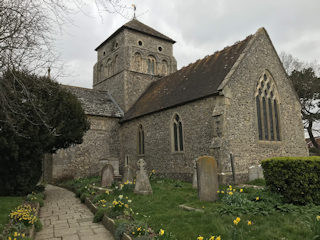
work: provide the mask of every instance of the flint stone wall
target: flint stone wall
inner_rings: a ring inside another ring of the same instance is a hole
[[[81,177],[93,175],[99,175],[104,165],[106,160],[119,160],[119,141],[118,128],[119,130],[118,118],[101,117],[93,116],[87,116],[91,124],[90,128],[85,135],[82,144],[77,145],[70,147],[67,149],[60,150],[55,154],[52,155],[52,180],[54,181],[61,178],[73,176],[74,177]]]

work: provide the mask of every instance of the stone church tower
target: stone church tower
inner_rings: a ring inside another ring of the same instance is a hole
[[[94,66],[93,89],[108,91],[113,97],[123,111],[126,112],[146,89],[150,83],[164,76],[171,74],[177,70],[176,60],[173,56],[173,45],[175,41],[144,24],[135,19],[133,19],[121,27],[95,49],[97,52],[97,62]]]

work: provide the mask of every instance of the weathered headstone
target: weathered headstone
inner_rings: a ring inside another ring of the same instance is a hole
[[[114,170],[112,165],[110,164],[106,164],[103,168],[101,172],[101,187],[109,187],[113,184],[114,178]]]
[[[134,174],[133,169],[128,165],[129,166],[125,166],[124,169],[123,177],[122,182],[124,182],[124,183],[128,181],[129,182],[133,182]]]
[[[139,159],[137,163],[139,169],[136,174],[136,180],[134,192],[137,194],[141,194],[145,195],[152,194],[152,190],[148,175],[145,168],[146,164],[144,160],[143,159]]]
[[[197,180],[197,169],[196,160],[194,160],[193,163],[193,182],[192,187],[193,189],[197,189],[198,185]]]
[[[263,174],[263,170],[261,166],[262,165],[253,165],[255,166],[250,166],[249,169],[249,181],[252,181],[256,179],[262,179],[264,178]]]
[[[197,159],[197,171],[198,191],[198,195],[200,200],[203,201],[214,201],[218,199],[218,194],[217,192],[219,188],[218,182],[217,163],[216,161],[213,157],[209,156],[202,156]]]

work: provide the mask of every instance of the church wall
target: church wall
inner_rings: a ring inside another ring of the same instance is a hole
[[[233,153],[235,161],[235,167],[237,174],[238,181],[242,181],[247,180],[249,166],[255,165],[259,164],[261,160],[271,157],[282,156],[309,156],[304,138],[303,126],[300,111],[300,104],[290,83],[273,48],[264,32],[260,32],[236,71],[235,71],[223,92],[227,97],[225,130],[224,141],[229,142],[229,151]],[[262,74],[265,69],[269,70],[277,86],[280,103],[280,131],[281,141],[265,141],[259,140],[257,113],[255,98],[257,83]],[[227,162],[222,165],[227,165]]]
[[[87,116],[91,124],[90,128],[86,133],[83,139],[83,144],[73,146],[66,149],[60,150],[52,156],[52,177],[53,181],[61,178],[73,176],[74,177],[80,177],[99,174],[103,166],[106,164],[107,160],[113,161],[119,159],[119,136],[118,131],[119,129],[118,118],[113,118],[93,116]]]
[[[216,101],[216,97],[209,97],[207,98],[160,112],[149,115],[121,124],[120,130],[121,148],[121,161],[120,163],[122,170],[125,163],[125,160],[128,155],[130,165],[136,168],[136,163],[139,158],[143,158],[146,162],[148,171],[155,169],[158,174],[165,176],[187,180],[191,180],[192,174],[193,160],[201,155],[210,155],[209,149],[212,137],[212,111]],[[178,113],[182,121],[183,126],[184,148],[183,152],[176,153],[172,151],[172,128],[173,126],[172,119],[175,113]],[[140,124],[143,126],[145,143],[145,155],[138,155],[138,128]]]

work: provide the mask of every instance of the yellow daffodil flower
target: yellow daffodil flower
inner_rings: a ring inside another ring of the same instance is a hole
[[[240,193],[244,192],[243,191],[243,189],[240,189]]]
[[[205,239],[201,236],[200,236],[196,239],[198,240],[202,240]]]
[[[250,220],[247,222],[248,226],[252,225],[252,222]]]
[[[221,236],[219,236],[215,239],[217,240],[221,240]]]
[[[260,198],[258,197],[256,197],[256,201],[259,201]]]
[[[160,229],[159,234],[160,236],[164,235],[164,232],[166,232],[162,229]]]

